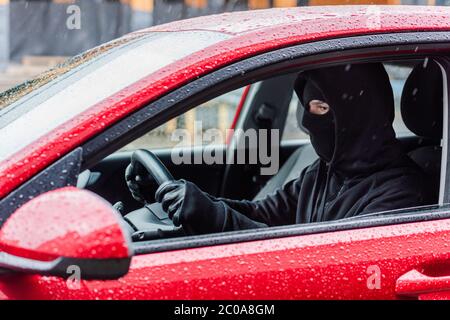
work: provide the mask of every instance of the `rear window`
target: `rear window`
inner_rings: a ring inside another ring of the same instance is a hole
[[[385,68],[389,76],[390,82],[393,90],[395,111],[395,117],[393,123],[393,127],[397,135],[397,136],[414,135],[405,125],[401,116],[400,104],[403,87],[408,76],[412,70],[412,66],[388,64],[384,64]],[[299,103],[298,96],[294,93],[291,100],[284,130],[283,129],[282,141],[302,139],[309,139],[308,135],[299,129],[296,114],[296,110]]]

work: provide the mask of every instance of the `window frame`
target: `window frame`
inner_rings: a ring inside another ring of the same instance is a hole
[[[135,131],[130,134],[129,138],[146,127],[146,132],[152,127],[163,122],[225,92],[284,73],[292,73],[294,68],[301,70],[351,62],[357,62],[416,59],[432,56],[434,60],[438,61],[437,57],[450,52],[450,44],[443,41],[436,41],[438,34],[445,37],[449,32],[415,32],[402,34],[403,38],[392,35],[384,35],[366,36],[327,40],[280,49],[241,61],[207,75],[178,89],[137,112],[144,112],[150,108],[154,111],[152,115],[148,115],[147,121],[141,121]],[[249,241],[273,239],[292,236],[373,227],[379,226],[450,218],[449,205],[441,206],[436,205],[419,208],[408,208],[390,211],[386,215],[379,213],[333,221],[308,224],[289,225],[264,229],[236,231],[212,234],[191,236],[169,239],[152,240],[133,243],[135,254],[141,254]],[[113,126],[84,145],[94,151],[94,146],[104,141],[106,136],[110,142],[115,138],[119,141],[127,134],[117,135]],[[447,170],[445,186],[450,182],[450,174]],[[291,55],[289,60],[279,58],[286,56],[286,50]],[[136,115],[132,115],[121,121],[125,123]],[[233,74],[224,71],[224,69],[237,71]],[[419,46],[425,46],[427,50],[417,50]],[[166,101],[175,101],[171,105]],[[408,38],[415,40],[409,43]],[[115,136],[109,136],[108,131]],[[291,56],[298,53],[297,57]],[[424,44],[419,40],[425,40]]]
[[[439,196],[439,200],[438,204],[449,203],[450,201],[449,182],[450,184],[450,169],[449,154],[450,150],[449,146],[450,128],[448,121],[449,121],[449,101],[448,96],[450,89],[449,78],[448,76],[450,72],[450,57],[443,57],[436,60],[441,69],[442,73],[443,85],[443,102],[444,106],[443,113],[443,134],[442,141],[441,170],[440,179]]]

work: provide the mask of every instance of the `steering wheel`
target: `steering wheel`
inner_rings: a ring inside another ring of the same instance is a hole
[[[167,181],[174,180],[171,174],[168,170],[160,160],[155,154],[148,150],[142,149],[134,151],[131,157],[131,165],[135,167],[141,165],[153,179],[157,182],[158,186]]]
[[[177,228],[162,207],[160,203],[149,203],[144,199],[139,199],[144,205],[142,208],[131,212],[124,216],[125,221],[132,227],[132,239],[138,241],[178,236],[184,234],[181,226]],[[127,168],[125,179],[128,181],[134,179],[139,182],[143,180],[149,181],[152,180],[156,182],[158,186],[169,181],[174,180],[171,174],[157,156],[149,150],[140,149],[133,152],[131,159],[131,167]],[[128,172],[130,168],[135,168],[144,169],[146,176],[144,177],[132,172]],[[133,190],[129,191],[133,194]]]

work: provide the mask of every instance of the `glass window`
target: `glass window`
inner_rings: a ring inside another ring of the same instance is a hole
[[[296,110],[299,103],[299,100],[295,92],[292,94],[292,99],[290,103],[286,120],[285,125],[282,136],[282,141],[294,140],[301,139],[309,139],[309,136],[300,129],[297,120]]]
[[[401,96],[404,84],[412,69],[410,66],[389,64],[384,65],[389,76],[394,95],[395,115],[393,126],[397,136],[408,135],[412,134],[410,130],[405,125],[401,116],[400,107]],[[284,130],[283,129],[282,141],[302,139],[309,139],[308,135],[299,129],[296,116],[296,110],[299,103],[298,96],[294,93],[290,104]]]
[[[405,125],[401,116],[400,105],[402,91],[406,80],[408,76],[412,70],[412,67],[403,65],[386,64],[384,65],[389,76],[394,95],[395,111],[395,116],[393,126],[397,136],[406,135],[411,135],[413,134]]]
[[[189,146],[209,144],[212,141],[204,136],[207,131],[214,134],[214,143],[219,144],[225,144],[228,132],[233,122],[236,112],[237,107],[243,94],[244,87],[236,90],[232,91],[206,102],[171,120],[125,146],[122,150],[134,150],[140,148],[154,149],[163,148],[170,148],[178,145]],[[184,134],[183,138],[180,138],[180,134]]]

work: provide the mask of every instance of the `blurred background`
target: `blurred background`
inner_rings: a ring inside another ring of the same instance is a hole
[[[373,0],[369,1],[353,0],[31,0],[27,1],[19,0],[0,0],[0,92],[60,62],[66,58],[77,54],[105,42],[135,30],[180,19],[216,13],[277,7],[285,7],[315,5],[344,4],[406,4],[445,5],[447,0]]]
[[[253,10],[275,7],[285,7],[344,4],[380,4],[446,5],[450,0],[273,0],[27,0],[0,0],[0,93],[37,75],[72,56],[127,33],[140,29],[176,20],[198,16],[232,11]],[[168,146],[174,143],[169,141],[170,133],[177,128],[189,127],[191,132],[196,130],[191,128],[195,119],[205,123],[203,130],[210,128],[219,128],[222,132],[232,124],[236,108],[245,89],[242,88],[208,102],[200,108],[176,119],[154,131],[149,136],[135,142],[140,146],[153,141],[153,146]],[[306,138],[298,129],[296,123],[288,124],[283,136],[287,139]],[[405,72],[389,72],[395,92],[400,92]],[[296,103],[293,99],[292,112],[295,112]]]

